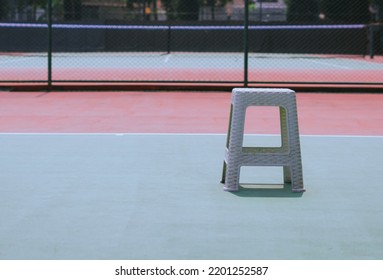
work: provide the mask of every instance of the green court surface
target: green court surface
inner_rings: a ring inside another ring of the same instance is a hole
[[[225,192],[220,183],[226,136],[221,134],[24,134],[2,133],[0,137],[1,156],[0,165],[0,259],[152,259],[307,259],[311,260],[334,259],[383,259],[383,172],[383,136],[317,136],[301,135],[303,170],[306,192],[302,194],[291,193],[287,184],[284,188],[273,185],[260,189],[243,184],[242,189],[235,193]],[[260,170],[254,167],[243,171],[241,182],[281,183],[279,167]],[[276,135],[261,136],[251,135],[266,143],[275,141]]]

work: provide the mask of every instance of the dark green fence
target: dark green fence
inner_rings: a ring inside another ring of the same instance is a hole
[[[295,84],[324,85],[328,84],[361,85],[383,85],[383,81],[379,77],[383,77],[383,33],[382,22],[383,0],[353,0],[343,1],[313,0],[307,1],[281,0],[204,1],[200,0],[145,1],[113,0],[109,1],[89,0],[66,0],[18,1],[0,0],[0,85],[35,84],[111,84],[165,84],[169,85],[192,84]]]

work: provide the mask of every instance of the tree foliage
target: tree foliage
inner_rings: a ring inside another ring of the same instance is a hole
[[[371,0],[371,4],[375,7],[372,8],[376,11],[374,11],[376,14],[374,19],[373,19],[374,21],[383,22],[383,0]]]
[[[369,5],[372,3],[380,3],[383,7],[383,0],[336,0],[338,1],[330,0],[305,0],[304,2],[300,0],[285,0],[288,7],[288,21],[297,22],[311,22],[319,20],[320,11],[324,14],[326,19],[335,23],[366,23],[370,21]]]
[[[64,19],[67,20],[71,21],[74,20],[80,20],[82,16],[81,7],[82,9],[82,1],[80,0],[63,0],[64,15]]]
[[[8,11],[8,4],[6,0],[0,0],[0,20],[6,19]]]
[[[369,8],[370,0],[338,0],[336,1],[332,0],[322,0],[322,5],[324,14],[325,14],[327,19],[333,22],[344,23],[366,23],[370,21],[370,17]]]
[[[167,17],[170,20],[199,20],[199,11],[200,7],[205,6],[210,7],[213,15],[215,7],[220,6],[225,6],[228,2],[232,2],[232,0],[162,0],[161,2],[164,7],[166,11]]]
[[[303,4],[301,0],[288,0],[287,2],[286,0],[288,7],[288,13],[287,15],[288,21],[297,22],[311,22],[316,21],[319,19],[320,5],[320,0],[306,0]]]
[[[198,20],[199,18],[200,1],[198,0],[178,0],[177,9],[177,11],[178,19],[183,20],[189,21]]]
[[[371,21],[372,18],[369,9],[369,5],[373,4],[375,14],[375,18],[379,21],[383,21],[383,0],[285,0],[288,7],[288,21],[293,22],[314,22],[318,20],[320,12],[324,14],[327,20],[336,23],[365,23]],[[200,7],[210,7],[212,18],[214,20],[215,8],[224,6],[233,0],[160,0],[163,7],[169,20],[198,20]],[[0,19],[4,20],[11,19],[17,9],[17,13],[26,13],[27,7],[32,18],[30,20],[36,20],[36,10],[39,8],[46,9],[49,0],[19,0],[15,1],[7,0],[0,0]],[[157,1],[153,0],[113,0],[114,3],[119,2],[125,4],[127,8],[137,15],[137,19],[146,18],[147,9],[150,9],[151,19],[157,19]],[[63,12],[64,19],[69,21],[76,20],[80,20],[82,16],[82,0],[51,0],[55,11]]]
[[[219,6],[223,7],[224,6],[229,2],[232,2],[232,0],[201,0],[201,5],[203,5],[209,7],[210,7],[211,12],[213,21],[215,18],[215,7]]]

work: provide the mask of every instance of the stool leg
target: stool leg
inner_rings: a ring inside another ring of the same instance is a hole
[[[283,152],[287,153],[289,150],[289,140],[287,120],[287,113],[285,108],[280,106],[279,108],[280,120],[281,141],[281,147]],[[290,166],[283,166],[283,170],[284,180],[285,183],[291,183],[291,173]]]
[[[302,165],[301,162],[297,157],[296,162],[297,163],[292,164],[291,168],[292,172],[292,181],[291,183],[293,192],[303,192],[305,191],[304,187],[303,182]]]
[[[230,148],[229,147],[231,131],[232,119],[233,109],[233,105],[231,104],[229,119],[228,131],[227,136],[226,145],[226,149]],[[221,183],[225,184],[226,171],[227,167],[226,160],[224,160],[223,165],[223,169],[222,174]]]
[[[291,149],[291,179],[292,191],[295,192],[303,192],[305,191],[303,181],[302,163],[300,147],[299,134],[300,133],[296,132],[296,136],[292,138]]]
[[[289,114],[288,118],[290,118],[289,125],[289,131],[291,135],[289,137],[289,150],[291,158],[291,168],[290,166],[291,174],[291,184],[293,192],[303,192],[305,191],[303,182],[303,178],[302,165],[300,143],[298,122],[297,109],[295,99],[291,106],[292,107],[288,110]]]
[[[227,143],[226,165],[225,174],[225,182],[224,191],[238,191],[239,189],[240,168],[242,163],[242,150],[244,129],[245,115],[247,106],[242,103],[237,103],[236,105],[232,105],[231,112],[229,131],[229,137]]]
[[[224,189],[226,191],[238,191],[239,189],[240,168],[241,167],[232,162],[229,162],[231,163],[227,165],[227,173],[226,173]]]

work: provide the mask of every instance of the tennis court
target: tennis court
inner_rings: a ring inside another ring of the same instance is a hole
[[[241,83],[243,79],[243,68],[244,58],[242,53],[104,53],[59,53],[53,55],[52,62],[53,68],[52,77],[55,82],[77,83],[92,82],[102,82],[106,83],[121,82],[142,82],[161,83],[165,82],[222,83]],[[257,54],[249,54],[249,69],[248,76],[249,82],[258,83],[278,83],[339,84],[363,84],[367,86],[380,86],[383,74],[383,64],[379,58],[371,59],[367,57],[359,56],[344,57],[340,56],[283,54]],[[20,53],[18,54],[6,54],[0,55],[1,76],[4,81],[44,81],[47,77],[47,56],[40,53]]]
[[[302,194],[292,194],[288,187],[277,186],[271,189],[242,189],[237,193],[224,192],[220,183],[230,105],[230,92],[9,92],[3,91],[0,95],[1,194],[0,201],[0,259],[237,259],[371,259],[382,259],[383,233],[382,212],[382,149],[383,139],[382,120],[383,96],[378,94],[359,94],[297,93],[304,180],[306,192]],[[261,121],[250,118],[246,138],[264,143],[272,143],[278,140],[277,118],[273,112],[261,111]],[[260,182],[270,184],[281,184],[281,171],[277,168],[257,168],[243,169],[242,182]]]

